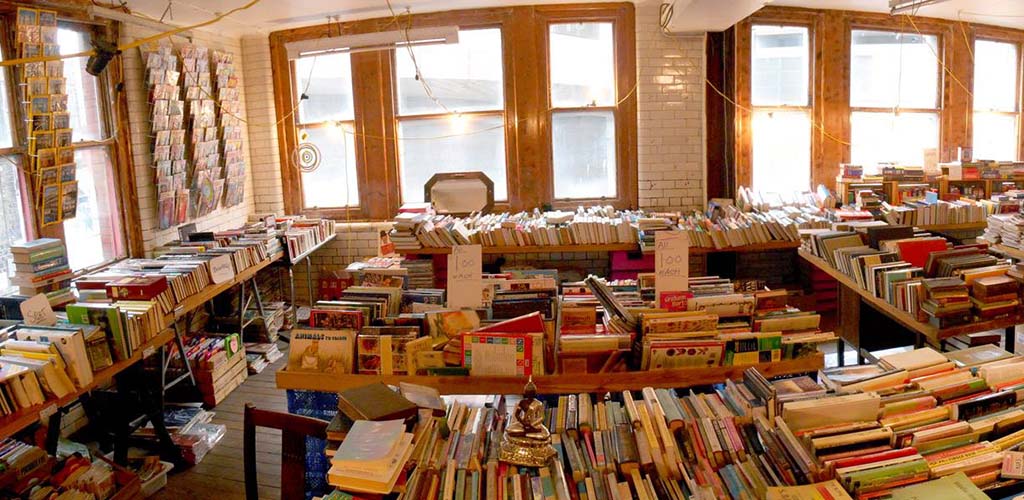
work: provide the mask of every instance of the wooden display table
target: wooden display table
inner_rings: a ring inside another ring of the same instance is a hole
[[[584,374],[550,375],[533,377],[540,394],[597,393],[627,390],[638,390],[645,387],[662,388],[682,388],[721,383],[728,379],[740,381],[744,370],[753,366],[767,377],[816,372],[824,367],[823,354],[819,351],[813,355],[774,363],[740,366]],[[276,373],[277,388],[282,389],[305,390],[336,393],[344,390],[377,382],[396,385],[401,381],[433,387],[443,394],[520,394],[526,382],[526,377],[469,376],[342,375],[290,372],[283,368]]]
[[[863,302],[907,329],[915,333],[915,347],[921,347],[926,341],[939,347],[944,339],[965,334],[1001,329],[1005,330],[1005,350],[1014,352],[1014,327],[1024,321],[1020,315],[984,321],[979,321],[964,325],[940,329],[928,323],[919,321],[910,314],[895,307],[884,300],[859,287],[852,278],[832,267],[825,261],[802,249],[799,252],[800,257],[835,279],[839,285],[839,308],[835,332],[843,339],[856,348],[860,349],[860,307]]]

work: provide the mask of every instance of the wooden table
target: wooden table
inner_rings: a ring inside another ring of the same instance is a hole
[[[744,370],[753,366],[767,377],[815,372],[823,368],[823,353],[817,352],[812,355],[778,362],[753,365],[622,372],[587,374],[543,375],[532,378],[540,394],[598,393],[641,389],[645,387],[662,388],[682,388],[721,383],[728,379],[740,381]],[[293,372],[283,369],[276,372],[276,382],[279,389],[307,390],[325,392],[336,392],[377,382],[396,385],[401,381],[433,387],[443,394],[520,394],[527,381],[525,377],[470,376],[342,375]]]
[[[837,324],[835,330],[840,337],[859,350],[860,346],[860,310],[862,303],[866,303],[873,308],[915,334],[915,347],[921,347],[926,340],[940,347],[944,339],[965,334],[1000,329],[1005,329],[1005,350],[1013,352],[1014,346],[1014,327],[1024,321],[1019,315],[973,323],[940,329],[928,323],[919,321],[910,314],[897,308],[884,300],[859,287],[853,278],[832,267],[824,260],[802,249],[799,252],[800,257],[835,279],[839,285],[839,298]],[[842,366],[843,358],[840,352],[839,361]]]

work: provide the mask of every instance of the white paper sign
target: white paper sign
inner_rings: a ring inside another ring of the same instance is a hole
[[[230,255],[225,254],[214,258],[209,261],[210,272],[213,283],[218,284],[231,280],[235,275],[234,266]]]
[[[56,316],[45,294],[37,294],[19,305],[22,316],[26,325],[47,326],[54,326],[57,320]]]
[[[656,296],[660,302],[662,292],[679,291],[688,291],[688,273],[689,269],[688,256],[689,243],[686,233],[679,231],[656,231],[655,236],[655,282]]]
[[[459,245],[452,247],[452,252],[448,257],[447,282],[447,290],[448,308],[454,309],[459,308],[475,308],[480,306],[482,301],[482,253],[480,245]]]

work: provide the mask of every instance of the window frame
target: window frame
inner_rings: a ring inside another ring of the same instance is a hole
[[[942,145],[943,133],[943,111],[945,72],[941,63],[937,62],[936,67],[937,74],[936,85],[936,100],[934,108],[920,108],[896,106],[891,108],[871,106],[854,106],[850,100],[852,92],[848,92],[848,100],[849,106],[848,119],[850,123],[849,147],[850,151],[849,155],[852,161],[853,138],[852,119],[854,113],[889,114],[894,114],[898,115],[903,113],[935,115],[938,126],[936,141],[936,150],[940,149]],[[852,61],[852,36],[854,31],[869,31],[893,33],[904,35],[919,35],[915,30],[909,29],[895,29],[868,24],[863,25],[859,24],[852,24],[849,30],[849,40],[847,56],[848,61]],[[921,36],[935,36],[936,40],[935,52],[939,55],[943,54],[945,41],[942,35],[921,29]],[[853,79],[852,62],[848,73],[847,88],[851,87]],[[877,173],[881,173],[880,169]]]
[[[353,71],[352,91],[353,95],[353,120],[328,120],[309,122],[302,122],[299,118],[299,108],[298,101],[300,92],[297,86],[292,87],[292,101],[295,105],[291,120],[294,124],[294,129],[296,137],[296,146],[298,142],[297,138],[300,129],[329,127],[330,123],[351,124],[354,130],[359,120],[355,92],[356,83]],[[359,189],[359,201],[358,205],[328,207],[306,207],[304,190],[302,186],[302,172],[296,172],[296,179],[298,190],[296,194],[301,209],[304,213],[313,214],[318,217],[337,217],[337,214],[343,214],[350,217],[352,213],[359,213],[363,205],[362,201],[363,197],[362,189]],[[361,147],[354,146],[356,159],[356,175],[360,188],[363,184],[364,170],[360,167],[363,163],[361,156]],[[288,61],[291,82],[297,82],[296,64],[297,60]],[[350,59],[350,65],[354,71],[354,53]],[[356,145],[358,135],[353,135],[353,144]],[[341,135],[346,133],[340,130]],[[300,213],[294,211],[288,213]]]
[[[973,124],[976,113],[992,114],[1015,117],[1016,125],[1016,157],[1013,161],[1019,161],[1024,155],[1024,106],[1022,102],[1024,98],[1024,31],[1007,28],[999,28],[975,25],[971,27],[968,38],[972,52],[971,69],[971,89],[973,94],[973,80],[975,73],[976,65],[973,59],[974,51],[979,40],[1012,44],[1016,46],[1017,61],[1015,90],[1016,94],[1014,101],[1016,108],[1015,112],[986,110],[982,111],[975,110],[973,97],[968,99],[969,113],[969,129],[967,137],[973,149]]]
[[[749,182],[745,185],[753,186],[754,176],[754,159],[753,116],[759,112],[785,112],[802,111],[808,116],[811,140],[809,141],[810,149],[808,153],[809,163],[808,167],[810,175],[813,179],[815,146],[813,138],[815,134],[813,125],[815,96],[814,88],[815,72],[815,32],[813,23],[785,22],[776,23],[757,20],[750,23],[749,48],[747,60],[750,69],[747,87],[747,95],[749,99],[750,122]],[[753,30],[755,26],[796,27],[807,29],[808,39],[807,104],[803,106],[781,105],[757,105],[753,103]],[[808,178],[808,185],[813,189],[813,180]]]
[[[506,21],[496,23],[486,22],[464,24],[459,22],[458,31],[468,31],[486,29],[498,29],[500,34],[502,55],[502,96],[503,106],[500,111],[495,110],[457,111],[462,117],[487,117],[500,116],[504,122],[504,148],[507,200],[494,200],[493,211],[509,210],[512,205],[512,169],[511,158],[515,157],[514,146],[509,142],[515,140],[514,130],[509,119],[509,106],[515,106],[514,96],[509,95],[510,90],[516,90],[509,83],[507,57],[509,46],[506,34]],[[398,175],[397,179],[399,200],[404,203],[401,197],[401,160],[398,131],[401,121],[428,120],[448,117],[449,113],[440,112],[401,115],[399,109],[398,68],[397,59],[399,50],[406,51],[405,47],[386,51],[390,54],[391,67],[389,75],[391,82],[395,137],[395,158]]]
[[[633,3],[621,3],[500,7],[411,15],[406,26],[418,28],[457,25],[461,30],[501,27],[504,89],[504,121],[508,202],[495,204],[492,211],[521,210],[547,206],[572,207],[591,202],[610,204],[620,208],[635,208],[637,204],[636,165],[636,92],[626,95],[636,84],[635,16]],[[548,20],[559,22],[613,21],[615,29],[618,110],[616,140],[618,174],[616,199],[553,201],[553,178],[551,150],[546,32]],[[269,35],[273,76],[285,211],[345,220],[390,220],[401,204],[400,171],[398,163],[396,87],[394,49],[352,53],[357,158],[360,186],[360,205],[359,209],[303,210],[299,196],[301,186],[297,171],[291,167],[291,156],[297,137],[289,96],[294,95],[294,80],[285,48],[285,43],[344,34],[359,34],[395,30],[395,19],[389,17],[276,31]]]

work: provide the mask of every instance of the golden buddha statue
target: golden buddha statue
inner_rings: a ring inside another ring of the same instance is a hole
[[[523,399],[519,401],[513,413],[511,421],[506,425],[500,451],[499,459],[516,465],[535,467],[545,466],[556,453],[555,449],[551,446],[551,436],[544,424],[545,412],[543,403],[536,399],[536,389],[531,376],[524,390]]]

